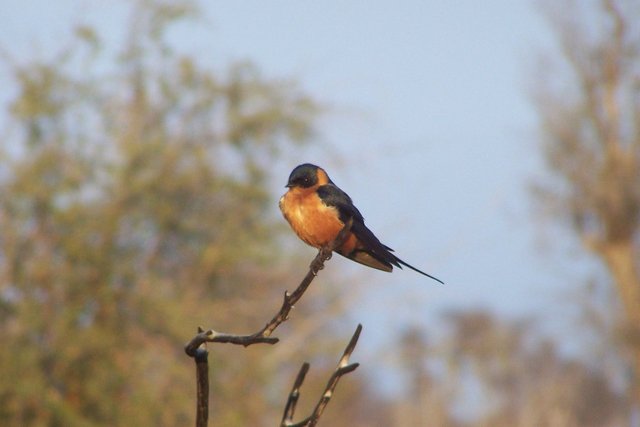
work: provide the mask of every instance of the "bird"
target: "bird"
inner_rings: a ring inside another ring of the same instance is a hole
[[[332,243],[346,224],[351,220],[351,227],[342,244],[333,251],[349,259],[369,267],[391,273],[394,266],[400,268],[404,266],[443,284],[440,279],[426,273],[398,258],[390,247],[383,244],[365,224],[363,216],[353,203],[351,198],[331,180],[324,169],[311,163],[304,163],[294,168],[290,174],[286,185],[287,191],[279,200],[279,207],[285,218],[299,238],[310,246],[320,249]]]

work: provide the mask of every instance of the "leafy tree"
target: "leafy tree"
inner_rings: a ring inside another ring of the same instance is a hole
[[[0,340],[0,418],[6,426],[181,425],[193,423],[194,390],[192,367],[181,348],[197,324],[216,324],[233,331],[263,321],[269,309],[260,306],[282,295],[268,295],[269,284],[283,278],[271,264],[279,262],[276,226],[269,219],[273,200],[268,191],[269,164],[287,145],[310,139],[317,104],[289,82],[266,80],[251,63],[234,64],[220,74],[205,68],[196,58],[179,54],[166,37],[168,27],[198,14],[194,3],[136,2],[123,48],[111,57],[98,31],[88,26],[77,27],[77,40],[51,58],[9,63],[19,92],[10,105],[12,131],[2,142],[0,193]],[[238,357],[219,358],[213,386],[219,399],[242,395],[265,384],[266,372],[254,352]],[[247,399],[241,403],[215,406],[221,425],[259,425],[264,422],[268,400]]]

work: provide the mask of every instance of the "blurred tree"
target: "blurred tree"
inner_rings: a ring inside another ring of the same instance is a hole
[[[615,390],[615,386],[605,375],[604,369],[561,354],[553,342],[536,334],[532,327],[532,322],[501,322],[487,313],[480,312],[454,313],[448,314],[451,331],[450,342],[447,346],[453,375],[458,376],[461,384],[473,384],[485,410],[475,422],[479,425],[504,426],[537,426],[541,425],[582,426],[614,426],[623,425],[627,407],[625,399]]]
[[[623,324],[619,348],[627,347],[628,360],[633,372],[628,384],[636,401],[636,407],[640,409],[640,25],[640,9],[636,0],[599,0],[586,2],[567,1],[548,4],[546,11],[560,48],[562,67],[558,73],[550,73],[548,63],[535,88],[534,98],[540,122],[543,154],[552,177],[538,184],[538,194],[543,205],[565,221],[578,238],[581,245],[603,263],[610,275],[620,304]]]
[[[434,359],[434,349],[427,340],[422,331],[416,328],[410,328],[400,337],[395,356],[402,367],[405,374],[405,391],[395,404],[394,419],[393,425],[397,427],[424,426],[441,427],[455,425],[455,418],[451,411],[450,403],[452,399],[447,393],[451,388],[437,383],[435,376],[429,368],[428,363]]]
[[[616,389],[601,366],[593,366],[577,359],[562,355],[553,342],[539,335],[532,327],[533,322],[501,320],[482,310],[461,312],[452,312],[444,316],[441,333],[436,339],[426,340],[423,332],[411,328],[391,349],[399,366],[406,375],[405,392],[398,400],[389,403],[395,407],[392,426],[408,426],[462,427],[471,426],[515,427],[552,426],[574,427],[585,426],[597,427],[626,425],[627,401]]]
[[[318,105],[289,82],[266,80],[251,63],[234,64],[224,73],[215,73],[200,65],[196,58],[177,53],[166,36],[169,26],[198,14],[195,4],[188,2],[154,2],[141,0],[133,5],[124,46],[112,59],[97,29],[86,26],[77,27],[78,39],[51,59],[9,63],[19,90],[10,107],[12,131],[0,144],[0,333],[0,418],[5,426],[191,425],[195,400],[192,367],[181,348],[198,324],[219,326],[222,330],[247,331],[259,325],[279,306],[280,291],[269,297],[269,285],[282,278],[275,229],[269,214],[273,201],[268,192],[269,164],[287,144],[309,139]],[[214,372],[213,395],[227,403],[215,406],[218,425],[271,425],[281,414],[266,410],[269,399],[247,399],[248,392],[262,392],[267,376],[255,350],[240,357],[212,354]],[[228,397],[246,397],[230,406]]]

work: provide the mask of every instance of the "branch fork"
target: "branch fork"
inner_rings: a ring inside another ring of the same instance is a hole
[[[359,365],[359,363],[349,363],[350,356],[354,350],[360,335],[363,326],[360,323],[345,350],[334,372],[330,378],[324,390],[322,395],[310,416],[297,423],[292,422],[298,400],[300,395],[300,389],[310,366],[306,361],[302,366],[295,380],[286,405],[280,427],[311,427],[316,426],[319,419],[330,400],[338,383],[342,376],[354,371]]]
[[[309,271],[293,293],[285,291],[282,305],[279,311],[261,330],[249,335],[238,335],[219,332],[212,329],[206,330],[199,326],[197,330],[197,334],[185,345],[184,349],[187,355],[193,358],[196,364],[197,388],[197,400],[196,427],[206,427],[208,420],[209,384],[208,375],[208,351],[205,345],[209,342],[228,343],[246,346],[260,343],[271,344],[276,344],[280,339],[271,336],[277,327],[288,319],[291,310],[307,289],[320,270],[324,269],[324,263],[331,258],[332,252],[346,241],[352,225],[351,219],[344,226],[335,239],[326,246],[319,249],[318,253],[309,266]],[[292,418],[299,394],[298,390],[309,368],[309,364],[305,362],[296,381],[297,387],[291,392],[283,420],[283,426],[315,426],[319,418],[330,399],[339,379],[343,375],[356,369],[358,364],[348,364],[348,359],[355,346],[362,327],[359,324],[357,329],[329,383],[313,414],[302,423],[292,424],[288,421]],[[289,412],[291,417],[286,418]]]

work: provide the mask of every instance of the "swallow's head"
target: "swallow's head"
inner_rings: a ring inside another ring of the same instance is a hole
[[[310,188],[318,185],[322,185],[326,184],[330,181],[325,171],[321,168],[315,165],[309,163],[305,163],[294,168],[289,177],[286,187],[291,188],[299,187],[302,188]]]

